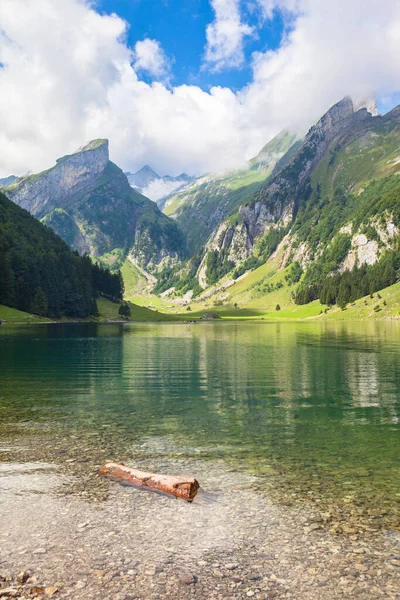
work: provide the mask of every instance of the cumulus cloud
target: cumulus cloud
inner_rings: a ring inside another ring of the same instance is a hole
[[[134,56],[134,70],[145,71],[155,78],[159,79],[165,77],[168,73],[170,69],[170,63],[161,46],[157,40],[147,38],[142,41],[138,41],[135,45]]]
[[[159,173],[175,175],[183,171],[195,174],[235,167],[257,153],[267,140],[284,127],[305,130],[326,111],[328,107],[345,95],[366,96],[373,90],[387,99],[399,90],[400,54],[400,6],[397,0],[339,0],[323,2],[319,0],[261,0],[266,20],[273,10],[285,11],[292,22],[279,49],[255,54],[253,58],[253,81],[237,94],[227,88],[214,87],[208,93],[196,86],[182,85],[173,88],[160,81],[149,84],[139,80],[137,45],[133,51],[126,46],[126,23],[116,15],[101,15],[83,0],[0,0],[0,147],[0,176],[40,170],[51,165],[57,157],[71,152],[93,137],[110,138],[111,159],[124,169],[133,171],[148,163]]]
[[[210,66],[215,71],[220,71],[227,68],[234,68],[241,67],[244,62],[243,44],[245,36],[251,35],[253,29],[241,21],[240,4],[240,0],[210,0],[215,14],[215,19],[211,24],[207,26],[206,34],[207,42],[204,60],[206,65]]]
[[[267,113],[259,124],[267,124],[274,120],[283,126],[286,122],[293,127],[304,128],[320,116],[327,108],[346,94],[359,98],[367,96],[373,91],[380,95],[392,94],[400,88],[398,76],[400,64],[400,4],[395,0],[385,0],[383,4],[378,0],[336,0],[332,2],[322,2],[318,0],[268,0],[269,9],[285,9],[296,13],[296,22],[278,50],[253,54],[254,81],[245,92],[247,106],[250,114],[264,103]]]

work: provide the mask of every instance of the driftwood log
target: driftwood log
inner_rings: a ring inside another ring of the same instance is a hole
[[[193,501],[200,486],[197,480],[194,478],[187,479],[179,477],[156,474],[145,472],[138,470],[129,468],[123,465],[115,463],[106,463],[99,471],[99,473],[113,479],[120,480],[129,484],[140,487],[145,487],[172,495],[178,498],[184,499],[189,502]]]

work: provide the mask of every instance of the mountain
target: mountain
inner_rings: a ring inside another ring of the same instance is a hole
[[[252,170],[258,170],[264,172],[268,176],[272,174],[274,170],[281,160],[288,152],[292,148],[298,148],[299,144],[301,143],[297,135],[292,133],[288,130],[284,129],[275,137],[262,148],[258,155],[249,161],[249,165]]]
[[[252,197],[261,184],[268,178],[288,151],[297,141],[296,135],[284,130],[263,147],[258,156],[249,161],[245,168],[221,174],[212,174],[201,177],[176,194],[167,199],[164,209],[165,214],[175,219],[185,236],[189,253],[194,254],[200,251],[215,228],[225,219],[243,202]]]
[[[4,178],[0,178],[0,187],[8,186],[12,184],[17,178],[16,176],[12,175]]]
[[[63,316],[84,318],[97,312],[95,296],[102,294],[116,300],[122,299],[123,288],[119,274],[111,274],[106,270],[92,264],[90,258],[77,256],[60,237],[33,217],[25,210],[16,205],[0,192],[0,304],[23,311],[42,316],[59,317]]]
[[[132,188],[154,201],[161,209],[164,204],[163,200],[173,193],[190,183],[194,178],[184,173],[176,177],[166,176],[162,177],[147,165],[133,174],[129,172],[125,173]]]
[[[9,198],[49,226],[80,254],[89,253],[106,261],[112,267],[118,267],[127,255],[143,267],[154,269],[161,264],[175,263],[181,258],[183,251],[183,238],[175,222],[159,211],[155,203],[133,190],[122,170],[109,160],[108,140],[99,139],[92,141],[72,154],[58,159],[53,167],[40,173],[19,178],[4,189]]]
[[[400,225],[400,106],[383,116],[378,115],[372,103],[355,103],[347,96],[334,106],[313,126],[300,144],[293,144],[286,155],[281,159],[268,180],[235,208],[223,222],[217,225],[200,254],[174,275],[173,284],[176,290],[186,292],[191,289],[201,298],[203,289],[208,288],[207,297],[214,297],[219,302],[268,302],[269,295],[276,291],[275,284],[286,291],[286,302],[306,303],[320,297],[330,305],[338,301],[342,304],[394,283],[400,276],[400,256],[398,252]],[[161,275],[157,289],[160,293],[167,289],[168,281]]]

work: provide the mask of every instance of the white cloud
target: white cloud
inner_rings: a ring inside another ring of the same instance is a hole
[[[331,105],[347,94],[357,97],[367,96],[374,90],[378,95],[391,94],[400,88],[400,82],[398,76],[400,65],[400,4],[394,0],[357,0],[336,0],[332,2],[316,0],[270,0],[270,6],[296,10],[297,16],[294,26],[278,50],[255,54],[253,58],[254,80],[245,93],[245,101],[250,114],[258,113],[261,105],[265,107],[264,119],[257,121],[262,127],[274,121],[282,126],[286,123],[294,127],[308,126]]]
[[[215,20],[207,27],[206,34],[207,42],[205,55],[204,59],[206,64],[216,71],[220,71],[226,68],[234,68],[241,67],[244,62],[243,43],[244,37],[252,34],[252,28],[241,22],[240,5],[240,0],[210,0],[215,14]]]
[[[145,71],[155,78],[162,78],[166,76],[170,69],[170,63],[158,41],[147,38],[142,41],[138,41],[135,45],[134,58],[134,69]]]
[[[274,10],[278,9],[281,11],[289,13],[292,15],[297,15],[302,12],[303,4],[303,0],[254,0],[259,6],[265,19],[269,19],[272,18]]]
[[[254,77],[250,85],[237,94],[226,88],[216,87],[206,92],[195,86],[168,87],[160,81],[149,85],[138,79],[132,52],[125,43],[126,23],[116,16],[100,16],[89,4],[78,0],[0,0],[0,62],[5,65],[0,71],[0,176],[40,170],[51,165],[57,157],[73,151],[89,139],[103,137],[110,138],[111,158],[125,170],[134,171],[148,163],[159,173],[175,175],[183,171],[194,174],[234,167],[258,152],[267,140],[285,126],[304,128],[309,126],[332,104],[347,94],[366,95],[373,89],[386,98],[400,89],[400,6],[397,0],[336,0],[332,2],[317,0],[270,0],[265,6],[270,12],[275,7],[296,10],[296,19],[279,50],[254,54]]]

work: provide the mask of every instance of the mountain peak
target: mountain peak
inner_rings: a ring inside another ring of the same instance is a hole
[[[108,139],[99,138],[90,141],[76,150],[73,154],[77,154],[83,152],[97,150],[101,149],[103,150],[107,150],[108,153],[109,142]]]
[[[109,161],[109,143],[108,139],[99,138],[90,141],[86,144],[80,147],[71,154],[61,157],[56,160],[56,164],[58,165],[70,159],[80,159],[79,155],[84,155],[84,153],[91,152],[95,153],[95,156],[99,156],[99,161],[105,164]]]
[[[346,95],[342,100],[333,105],[309,131],[305,139],[305,143],[311,142],[316,133],[319,139],[324,139],[326,143],[334,138],[342,131],[346,129],[348,126],[371,116],[371,114],[366,108],[363,103],[354,105],[352,98]]]
[[[146,165],[133,174],[129,172],[125,173],[132,188],[159,204],[159,206],[163,206],[162,200],[185,185],[190,182],[193,178],[184,173],[176,177],[168,176],[169,175],[162,176],[158,175],[149,165]]]
[[[147,175],[147,176],[151,175],[158,179],[161,177],[148,165],[146,165],[141,168],[141,169],[137,171],[134,175]]]
[[[54,208],[64,208],[63,203],[67,197],[85,193],[101,175],[109,162],[108,139],[97,139],[91,141],[71,154],[57,159],[54,166],[40,173],[19,178],[14,183],[9,195],[12,200],[39,218]]]
[[[262,170],[269,174],[273,171],[277,163],[288,151],[298,139],[296,134],[294,134],[285,128],[281,131],[264,146],[256,157],[252,158],[249,162],[251,169],[255,169]]]

